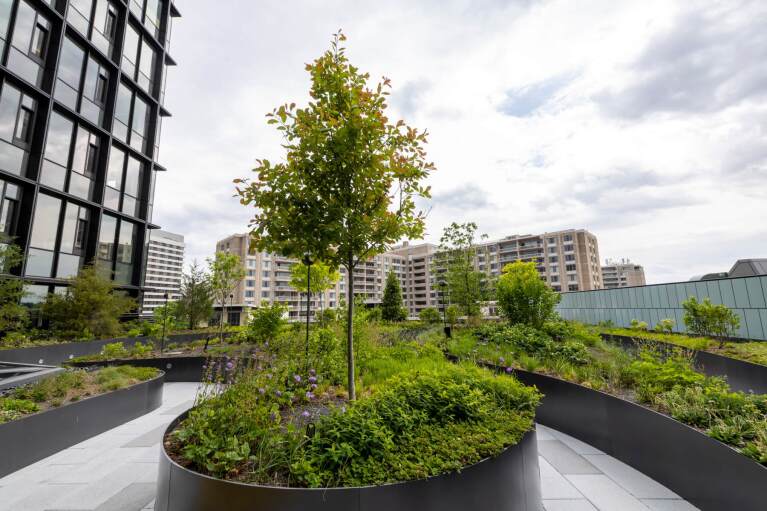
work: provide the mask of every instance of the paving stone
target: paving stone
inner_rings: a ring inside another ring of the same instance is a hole
[[[584,455],[584,457],[604,473],[637,498],[660,499],[679,499],[680,497],[669,489],[653,480],[637,470],[610,456],[605,454],[599,455]]]
[[[153,502],[156,489],[156,484],[152,483],[145,483],[133,483],[124,488],[118,493],[97,507],[95,511],[138,511],[146,507],[147,504]]]
[[[538,441],[547,440],[557,440],[557,438],[552,434],[552,430],[540,424],[536,424],[536,436]]]
[[[565,476],[599,511],[647,511],[649,508],[607,476],[602,474],[574,474]]]
[[[598,511],[587,499],[558,499],[556,500],[543,500],[543,504],[545,511]],[[620,511],[619,509],[614,511]]]
[[[584,499],[583,495],[561,474],[554,469],[544,458],[539,456],[539,464],[540,470],[542,495],[543,499]]]
[[[558,440],[545,440],[538,443],[539,454],[545,458],[556,470],[562,474],[601,474],[600,470],[565,444]]]
[[[564,433],[554,430],[550,430],[552,435],[579,454],[583,455],[590,454],[604,454],[603,452],[596,448]]]
[[[164,433],[167,428],[165,424],[146,432],[139,436],[122,445],[122,447],[149,447],[160,443]]]
[[[679,499],[641,499],[641,501],[653,511],[700,511],[699,509],[686,501]]]
[[[194,404],[194,400],[189,400],[169,409],[160,412],[161,415],[170,415],[174,417],[179,415],[189,409]]]

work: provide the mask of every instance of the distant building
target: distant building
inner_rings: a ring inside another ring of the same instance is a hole
[[[767,275],[767,258],[753,258],[751,259],[741,259],[736,261],[729,272],[718,272],[706,274],[701,276],[699,275],[694,276],[689,279],[691,281],[710,280],[728,278],[749,277],[754,276]]]
[[[144,283],[145,289],[142,302],[141,315],[145,317],[152,316],[155,308],[165,304],[165,294],[168,293],[168,301],[175,301],[180,298],[181,282],[183,271],[185,244],[183,235],[160,230],[151,230],[147,250],[147,259]]]
[[[601,267],[602,276],[604,288],[609,289],[624,287],[642,286],[646,285],[644,270],[642,266],[634,263],[627,259],[621,259],[620,261],[612,260],[606,260],[605,265]]]

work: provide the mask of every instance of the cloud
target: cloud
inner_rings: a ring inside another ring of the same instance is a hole
[[[767,4],[761,0],[715,3],[705,10],[695,3],[687,10],[676,16],[671,26],[653,37],[630,68],[630,80],[620,88],[603,92],[595,98],[609,114],[620,117],[635,118],[659,112],[682,112],[699,114],[718,111],[748,100],[760,100],[767,97],[767,66],[762,64],[767,56]]]
[[[556,94],[574,80],[574,75],[570,73],[557,76],[516,89],[506,91],[506,96],[498,108],[501,113],[514,117],[526,117],[534,113],[553,99]]]
[[[482,208],[490,207],[491,203],[488,199],[486,192],[474,184],[470,184],[439,193],[433,194],[432,203],[435,208],[447,208],[456,211],[467,211],[476,210]]]

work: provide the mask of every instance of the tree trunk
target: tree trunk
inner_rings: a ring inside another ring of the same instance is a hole
[[[348,386],[349,401],[356,400],[355,378],[354,355],[353,330],[354,304],[354,268],[353,261],[350,259],[347,269],[348,278],[347,283],[347,349]]]

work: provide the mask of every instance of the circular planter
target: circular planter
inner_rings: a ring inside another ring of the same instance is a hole
[[[514,370],[513,374],[525,385],[536,386],[545,396],[536,410],[536,421],[587,443],[637,469],[670,489],[703,511],[764,511],[767,482],[767,468],[746,457],[730,447],[695,429],[653,410],[608,394],[557,378],[522,370]],[[490,364],[481,364],[500,372],[503,368]]]
[[[125,365],[129,365],[141,367],[153,367],[162,370],[165,374],[165,382],[201,382],[203,378],[204,372],[203,367],[207,361],[216,361],[221,360],[217,357],[193,356],[180,356],[176,357],[163,357],[140,359],[120,359],[101,361],[90,361],[78,362],[70,364],[73,367],[99,367]]]
[[[681,347],[667,342],[612,334],[600,334],[603,339],[619,344],[625,349],[636,350],[641,344],[655,346],[664,351],[669,351],[680,348],[693,353],[693,363],[700,371],[709,376],[721,376],[726,377],[729,385],[735,391],[752,392],[760,394],[767,394],[767,366],[752,363],[704,351]]]
[[[161,452],[155,511],[217,511],[224,508],[228,511],[307,511],[311,510],[354,511],[390,511],[395,510],[444,511],[496,510],[501,511],[539,511],[541,507],[540,478],[535,430],[525,434],[520,442],[493,458],[487,459],[456,472],[419,480],[376,486],[316,489],[275,487],[252,485],[212,478],[182,467],[173,461],[163,448]],[[185,416],[186,412],[173,421],[165,432],[167,436]]]
[[[0,425],[0,477],[8,474],[55,453],[145,414],[158,408],[162,403],[164,373],[155,378],[121,389],[81,400],[5,423]]]

